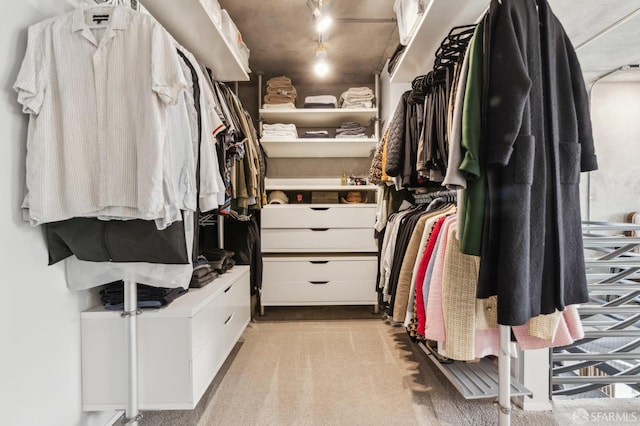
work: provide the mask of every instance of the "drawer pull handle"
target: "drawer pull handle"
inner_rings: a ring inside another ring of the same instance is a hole
[[[233,314],[232,314],[225,320],[224,325],[228,324],[231,320],[233,316]]]
[[[317,232],[322,232],[327,231],[330,229],[328,228],[311,228],[312,231]]]
[[[308,282],[314,285],[322,285],[327,284],[330,282],[328,281],[310,281]]]
[[[325,211],[329,210],[329,207],[312,207],[309,209],[316,211]]]
[[[228,291],[234,286],[232,285],[230,286],[224,290],[224,293],[230,292]]]
[[[309,261],[310,263],[315,264],[326,264],[330,262],[327,260],[322,260],[324,261],[318,260],[314,261]]]

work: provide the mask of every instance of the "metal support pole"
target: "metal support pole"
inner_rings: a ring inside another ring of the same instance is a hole
[[[225,248],[224,247],[224,217],[222,214],[218,213],[217,221],[218,231],[218,247],[221,249]]]
[[[499,325],[499,334],[500,350],[498,363],[499,377],[499,396],[498,400],[499,410],[499,426],[510,426],[511,403],[510,398],[511,379],[510,352],[510,345],[511,333],[510,326]]]
[[[263,75],[260,71],[257,75],[258,75],[258,109],[259,111],[262,107],[262,93]],[[262,138],[263,130],[263,121],[261,115],[262,114],[259,114],[258,121],[258,136]]]
[[[125,332],[127,344],[127,398],[125,416],[125,424],[134,426],[138,426],[138,422],[143,416],[139,413],[138,390],[138,358],[137,335],[137,317],[139,313],[137,306],[137,286],[136,282],[129,280],[124,280],[124,312],[122,313],[125,323]]]
[[[377,142],[381,137],[380,132],[380,73],[376,71],[375,76],[375,106],[377,110],[376,114],[375,123],[375,138]]]

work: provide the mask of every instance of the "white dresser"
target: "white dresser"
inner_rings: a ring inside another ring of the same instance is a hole
[[[344,197],[345,192],[358,190],[370,202],[359,204],[273,204],[265,206],[261,213],[261,241],[264,265],[260,307],[277,306],[329,305],[373,305],[377,307],[377,295],[375,288],[377,269],[377,247],[373,229],[376,211],[375,196],[376,187],[369,185],[363,186],[341,185],[339,179],[267,179],[267,192],[279,190],[289,194],[292,200],[294,194],[322,191],[340,194],[337,200]]]
[[[138,334],[139,396],[140,408],[148,410],[193,409],[196,405],[240,337],[250,320],[250,282],[248,266],[236,266],[229,271],[201,289],[191,289],[168,306],[158,310],[145,310],[138,318]],[[81,313],[82,363],[82,386],[83,410],[90,411],[124,409],[127,398],[126,371],[125,324],[119,312],[106,311],[101,305]]]

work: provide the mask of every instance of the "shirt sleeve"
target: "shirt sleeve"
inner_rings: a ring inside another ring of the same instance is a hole
[[[42,32],[40,24],[29,27],[26,53],[16,80],[13,87],[18,95],[18,101],[23,107],[24,113],[37,115],[40,111],[44,99],[46,75],[46,68],[44,67],[42,58],[43,54]]]
[[[152,88],[158,95],[161,100],[167,104],[173,105],[177,103],[181,91],[187,89],[188,85],[184,76],[177,51],[168,33],[159,25],[155,25],[153,29],[151,53]]]

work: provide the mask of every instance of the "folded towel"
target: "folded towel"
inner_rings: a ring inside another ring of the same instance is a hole
[[[344,138],[345,139],[366,139],[368,138],[366,134],[362,133],[356,133],[352,134],[348,133],[343,133],[341,134],[337,134],[336,137],[338,139]]]
[[[296,107],[294,103],[290,102],[285,102],[287,103],[273,104],[263,104],[263,109],[295,109]]]
[[[291,79],[283,75],[284,76],[280,76],[274,77],[272,78],[267,81],[267,85],[291,85]]]
[[[269,104],[295,103],[296,97],[297,96],[290,95],[272,94],[268,94],[264,96],[264,103]]]
[[[295,87],[291,85],[285,85],[281,86],[267,86],[266,93],[269,94],[273,94],[290,95],[297,96],[297,91]]]
[[[344,100],[341,105],[340,108],[344,109],[367,108],[372,108],[373,106],[373,102],[371,101],[350,101]]]
[[[290,130],[297,131],[296,125],[292,123],[275,123],[271,124],[263,124],[263,131],[270,130]]]
[[[374,93],[370,88],[366,87],[353,87],[342,93],[339,100],[339,104],[341,108],[371,108],[374,97]]]

